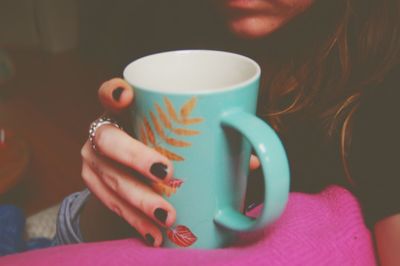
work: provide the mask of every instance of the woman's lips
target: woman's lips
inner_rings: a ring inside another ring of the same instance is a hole
[[[262,0],[222,0],[225,11],[229,13],[236,14],[236,15],[255,14],[272,15],[280,14],[282,7],[278,0],[268,0],[270,1]]]
[[[229,8],[236,9],[240,9],[252,11],[261,11],[266,10],[271,8],[272,6],[268,1],[258,0],[225,0],[225,6]]]

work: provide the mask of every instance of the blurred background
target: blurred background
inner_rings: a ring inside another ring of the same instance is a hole
[[[213,30],[218,24],[209,13],[204,17],[206,11],[199,1],[92,0],[0,0],[0,203],[12,203],[22,208],[29,215],[58,203],[67,195],[84,187],[80,177],[80,150],[87,137],[88,125],[101,114],[102,109],[97,100],[97,89],[103,81],[115,76],[121,76],[122,70],[127,63],[140,56],[164,50],[188,48],[213,48],[219,44],[203,40],[217,39]],[[197,12],[179,12],[185,8],[194,10]]]
[[[88,123],[101,112],[96,100],[96,90],[102,80],[108,76],[106,69],[89,59],[83,59],[80,50],[80,5],[78,1],[64,0],[0,0],[0,135],[4,135],[0,140],[0,203],[12,203],[22,208],[27,216],[57,203],[66,195],[83,187],[80,177],[80,148],[84,142]]]

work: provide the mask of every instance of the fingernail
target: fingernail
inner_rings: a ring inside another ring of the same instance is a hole
[[[166,165],[162,163],[154,163],[151,167],[150,171],[153,175],[162,180],[166,177],[168,173],[167,170],[167,165]]]
[[[154,212],[154,216],[161,222],[165,224],[168,214],[167,211],[161,208],[157,208]]]
[[[123,88],[121,87],[119,87],[112,92],[112,96],[115,101],[119,101],[120,99],[120,97],[123,91]]]
[[[154,246],[155,239],[154,238],[151,234],[146,234],[145,237],[146,242],[151,246]]]

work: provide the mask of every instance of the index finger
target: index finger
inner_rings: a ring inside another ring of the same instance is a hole
[[[130,136],[126,132],[109,125],[105,125],[98,128],[94,141],[99,152],[104,156],[123,165],[136,171],[144,176],[157,182],[159,181],[168,182],[171,180],[173,173],[173,166],[172,162],[155,150],[146,146],[146,145]]]
[[[134,95],[132,87],[124,80],[120,78],[114,78],[110,80],[103,83],[100,87],[98,91],[98,95],[101,103],[105,109],[113,113],[119,113],[124,110],[132,103]]]

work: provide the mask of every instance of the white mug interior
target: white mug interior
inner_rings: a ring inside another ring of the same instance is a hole
[[[142,89],[161,92],[192,93],[198,93],[225,90],[233,89],[244,86],[258,78],[260,74],[260,67],[255,61],[245,56],[229,52],[209,50],[179,50],[154,54],[135,60],[126,67],[123,73],[124,77],[131,85]]]

